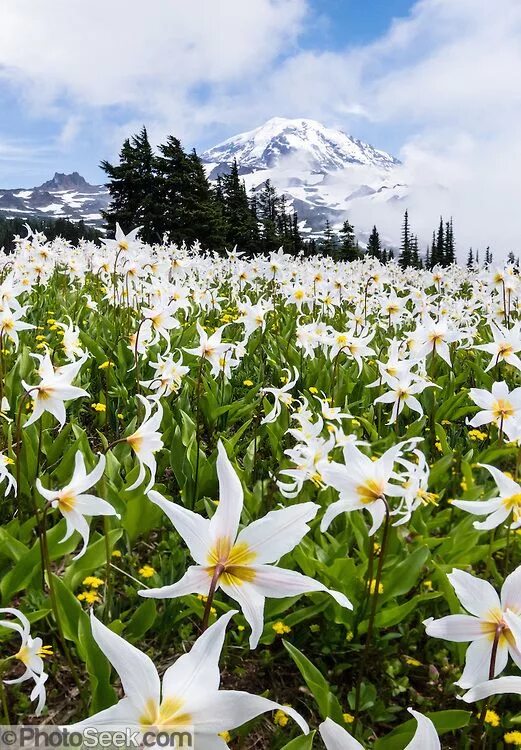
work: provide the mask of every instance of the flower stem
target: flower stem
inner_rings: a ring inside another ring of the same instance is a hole
[[[365,669],[374,631],[374,625],[384,561],[386,553],[390,526],[390,511],[387,501],[382,496],[381,500],[385,503],[385,516],[381,547],[380,552],[377,569],[368,624],[366,639],[360,665],[355,692],[355,698],[353,732],[355,735],[359,717],[361,693],[361,684]],[[369,594],[371,589],[371,581],[369,581]]]
[[[205,607],[202,624],[202,632],[205,632],[208,627],[211,610],[213,601],[219,578],[225,569],[224,565],[218,563],[215,567]]]
[[[488,709],[488,701],[485,699],[478,721],[476,732],[476,738],[475,742],[477,747],[482,740],[482,749],[485,750],[487,743],[487,735],[485,730],[484,732],[486,714]],[[501,624],[496,627],[496,629],[492,646],[489,668],[488,680],[493,680],[495,675],[495,671],[497,652],[500,638],[505,627]]]

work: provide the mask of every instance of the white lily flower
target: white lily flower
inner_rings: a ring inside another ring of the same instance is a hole
[[[79,338],[80,332],[79,328],[73,324],[71,319],[69,317],[69,325],[61,322],[55,323],[62,328],[63,332],[62,343],[65,354],[69,361],[74,361],[76,357],[84,357],[85,353],[81,346],[81,343]]]
[[[391,415],[387,425],[395,423],[398,417],[402,412],[405,405],[418,414],[420,419],[424,414],[423,409],[415,394],[419,394],[429,387],[440,387],[433,383],[423,380],[413,379],[410,373],[398,377],[386,376],[384,379],[389,389],[389,391],[376,398],[373,403],[393,403]]]
[[[10,614],[17,618],[21,624],[11,620],[0,620],[0,626],[16,631],[20,635],[21,641],[20,650],[12,657],[20,660],[25,667],[25,671],[20,677],[9,680],[4,680],[4,684],[17,684],[32,679],[35,684],[30,696],[31,700],[39,699],[35,712],[38,717],[41,713],[45,704],[46,696],[45,683],[48,677],[44,670],[44,658],[53,654],[50,646],[44,646],[41,637],[33,638],[30,633],[30,624],[28,619],[20,610],[13,608],[0,608],[0,614]]]
[[[493,342],[481,345],[477,345],[472,348],[489,353],[491,357],[490,361],[485,369],[486,372],[493,368],[496,364],[503,361],[521,371],[521,361],[517,354],[521,349],[521,327],[519,321],[509,330],[498,323],[491,326],[493,338]]]
[[[488,679],[492,658],[494,653],[493,676],[500,674],[507,665],[509,654],[517,666],[521,667],[521,653],[515,636],[508,623],[507,610],[521,614],[521,565],[504,580],[500,598],[490,583],[455,568],[448,577],[461,604],[471,614],[451,615],[435,620],[429,617],[424,623],[428,635],[450,641],[459,642],[471,642],[466,652],[465,667],[460,679],[455,684],[465,688],[470,688]]]
[[[73,558],[77,559],[85,553],[89,539],[89,524],[84,516],[103,515],[112,515],[121,518],[110,503],[85,492],[99,482],[104,472],[106,460],[104,455],[100,455],[98,463],[91,472],[87,474],[84,458],[81,451],[77,451],[75,458],[75,466],[72,479],[67,485],[60,490],[49,490],[44,488],[39,478],[35,481],[38,491],[53,507],[58,509],[66,521],[66,532],[61,542],[65,541],[77,530],[83,540],[82,550]]]
[[[297,723],[305,734],[310,730],[303,718],[294,710],[266,698],[241,691],[219,689],[220,678],[218,662],[223,646],[226,628],[235,610],[224,615],[197,639],[189,652],[182,655],[166,671],[161,680],[151,659],[104,625],[91,613],[92,633],[98,645],[119,674],[125,696],[116,704],[74,725],[75,730],[90,727],[120,726],[135,728],[142,732],[191,728],[194,733],[194,747],[204,750],[223,750],[229,746],[218,735],[236,728],[267,711],[282,710]]]
[[[171,502],[155,491],[149,492],[149,498],[164,511],[187,544],[191,555],[197,564],[189,568],[181,580],[174,584],[138,592],[141,596],[156,598],[174,598],[192,593],[208,595],[211,589],[221,588],[226,594],[239,603],[245,617],[251,627],[250,648],[255,648],[262,634],[264,605],[265,598],[281,598],[322,591],[330,594],[341,606],[352,609],[352,605],[343,594],[327,589],[323,584],[292,570],[278,568],[273,564],[295,547],[309,530],[308,524],[315,516],[320,506],[314,503],[304,503],[273,511],[239,531],[239,526],[243,505],[243,492],[241,484],[227,456],[223,445],[219,441],[217,465],[220,499],[216,512],[210,520]]]
[[[261,424],[266,424],[274,422],[279,416],[281,412],[281,405],[283,404],[289,408],[294,400],[290,392],[294,388],[299,376],[297,368],[293,368],[293,379],[291,379],[291,372],[288,368],[283,371],[287,373],[287,382],[280,388],[269,387],[261,389],[262,394],[270,394],[274,396],[274,402],[272,410],[262,419]]]
[[[73,400],[79,397],[89,395],[84,389],[71,385],[87,358],[86,354],[80,359],[67,365],[55,369],[53,365],[49,353],[41,357],[38,370],[41,380],[38,385],[29,385],[22,379],[22,384],[26,391],[31,394],[34,404],[33,412],[23,426],[26,427],[38,420],[45,411],[49,412],[57,419],[62,430],[66,420],[66,410],[63,402]]]
[[[19,341],[18,332],[25,330],[30,330],[36,327],[19,319],[25,314],[27,307],[22,307],[17,304],[16,308],[13,310],[5,303],[0,310],[0,336],[6,336],[10,338],[15,346],[15,350],[18,349]]]
[[[491,392],[484,389],[471,388],[469,393],[470,397],[482,410],[475,415],[469,422],[471,426],[478,427],[484,424],[493,423],[497,425],[498,429],[506,434],[509,440],[515,440],[519,437],[521,414],[521,386],[510,391],[506,382],[501,381],[493,383]]]
[[[6,485],[5,496],[8,496],[12,490],[16,490],[17,484],[15,479],[9,472],[7,467],[15,462],[10,458],[2,453],[0,453],[0,483],[6,480]]]
[[[143,404],[145,409],[145,414],[143,422],[136,431],[125,439],[128,444],[132,447],[138,459],[139,465],[139,471],[137,479],[126,491],[131,491],[138,487],[142,483],[145,478],[145,467],[149,469],[151,477],[145,491],[149,491],[155,483],[155,477],[157,466],[156,460],[154,454],[163,447],[163,442],[159,430],[163,415],[163,407],[159,401],[155,401],[156,407],[156,411],[152,416],[152,405],[150,401],[138,394],[138,397]]]
[[[319,731],[327,750],[364,750],[364,746],[354,738],[343,728],[329,718],[320,724]],[[433,723],[429,718],[409,707],[408,710],[416,720],[418,725],[414,736],[410,743],[403,750],[441,750],[439,738]]]
[[[325,461],[319,464],[318,469],[324,483],[338,490],[341,498],[328,507],[321,522],[321,530],[325,531],[339,514],[356,510],[365,509],[370,513],[373,523],[368,535],[373,535],[380,527],[383,522],[386,511],[386,497],[400,495],[400,488],[390,482],[391,478],[399,478],[394,472],[394,466],[405,444],[402,442],[390,448],[378,459],[374,461],[364,454],[351,442],[344,447],[344,464]]]
[[[480,467],[487,469],[495,480],[499,493],[499,497],[481,501],[453,500],[452,504],[465,511],[475,515],[488,515],[487,519],[482,522],[474,522],[474,528],[481,530],[490,530],[496,528],[504,522],[512,515],[512,522],[509,526],[513,529],[521,528],[521,485],[495,467],[485,464],[479,464]]]
[[[185,348],[184,351],[195,356],[208,360],[211,364],[213,368],[217,367],[217,372],[221,367],[221,361],[223,354],[230,349],[232,345],[228,343],[222,343],[221,340],[223,331],[226,326],[222,326],[216,330],[209,336],[197,320],[196,326],[199,336],[199,345],[194,348]]]

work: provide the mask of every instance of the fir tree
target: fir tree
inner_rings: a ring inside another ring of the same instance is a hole
[[[469,248],[469,251],[466,264],[467,268],[471,269],[473,266],[473,252],[472,248],[473,247]]]
[[[411,242],[408,210],[406,210],[404,216],[404,220],[402,228],[402,237],[399,261],[401,267],[405,268],[411,265]]]
[[[156,242],[161,239],[157,223],[157,183],[154,172],[154,155],[148,139],[147,128],[143,127],[139,133],[124,141],[119,157],[119,164],[113,165],[104,159],[100,165],[110,179],[106,185],[111,198],[108,209],[101,213],[107,224],[107,230],[112,235],[115,231],[116,223],[119,223],[125,232],[137,226],[142,226],[140,234],[145,242]]]
[[[379,259],[381,259],[382,253],[381,249],[381,245],[378,231],[376,226],[374,226],[368,240],[367,249],[367,254],[372,257]]]
[[[361,254],[359,248],[358,242],[355,238],[354,228],[347,219],[345,220],[339,233],[340,237],[339,259],[350,262],[359,258]]]

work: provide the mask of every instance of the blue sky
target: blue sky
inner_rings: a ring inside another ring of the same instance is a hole
[[[8,59],[2,67],[0,55],[0,184],[5,187],[29,186],[43,181],[54,171],[80,171],[89,180],[99,182],[104,176],[97,166],[101,158],[114,158],[121,138],[141,122],[151,125],[145,111],[131,105],[103,103],[97,105],[84,102],[80,106],[75,95],[65,86],[42,101],[34,88],[38,83],[9,65]],[[299,28],[287,49],[282,48],[274,57],[274,64],[295,55],[298,51],[337,52],[369,43],[386,32],[395,17],[407,16],[412,4],[409,0],[316,0],[307,4]],[[192,133],[183,125],[181,132],[187,144],[201,149],[242,130],[262,123],[245,115],[243,125],[239,116],[234,123],[214,121]],[[362,122],[354,135],[371,140],[378,139],[378,146],[392,150],[401,146],[401,134],[390,126],[385,134],[368,122]],[[203,79],[193,88],[192,99],[194,108],[212,96],[215,85]],[[49,39],[40,41],[42,57],[52,53],[52,1],[48,21]],[[296,117],[306,115],[305,107],[296,105],[283,114]],[[177,133],[175,115],[170,122],[161,123],[161,130]],[[275,105],[273,111],[265,110],[264,118],[280,114]],[[92,76],[99,75],[99,70],[93,67]],[[4,11],[0,9],[0,25]]]

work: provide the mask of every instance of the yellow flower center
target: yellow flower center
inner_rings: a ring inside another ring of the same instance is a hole
[[[249,566],[251,565],[257,556],[250,548],[247,544],[243,543],[232,544],[230,537],[221,537],[216,542],[214,546],[210,551],[207,559],[210,566],[206,569],[211,579],[215,576],[217,565],[222,569],[220,577],[225,584],[232,585],[241,585],[245,582],[252,582],[256,576]]]
[[[75,506],[76,502],[76,497],[74,493],[70,491],[66,491],[68,492],[63,492],[58,495],[58,507],[61,512],[69,512],[73,510]]]
[[[145,709],[145,713],[140,717],[139,722],[143,728],[150,727],[158,727],[189,726],[191,723],[191,716],[187,713],[180,713],[184,702],[181,698],[165,697],[159,706],[152,698],[148,700]]]
[[[357,494],[361,502],[365,504],[369,504],[374,502],[382,497],[384,493],[384,483],[373,479],[369,479],[363,484],[358,486],[356,489]]]
[[[508,401],[504,399],[498,399],[495,403],[493,407],[493,414],[496,419],[503,419],[511,417],[514,415],[514,408],[512,404]]]

